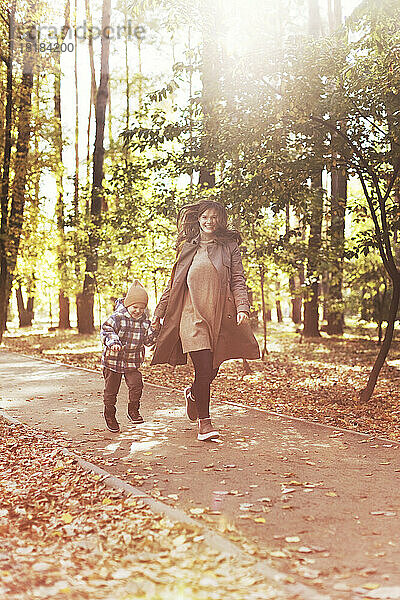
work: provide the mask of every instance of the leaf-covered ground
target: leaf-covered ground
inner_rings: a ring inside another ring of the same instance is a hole
[[[0,597],[10,600],[59,599],[115,600],[152,599],[174,600],[178,598],[203,599],[277,599],[275,592],[254,570],[251,558],[246,565],[216,552],[204,544],[201,530],[172,522],[151,512],[140,500],[135,500],[105,486],[97,475],[89,474],[79,467],[74,459],[68,458],[49,436],[20,425],[11,425],[0,417],[0,556]]]
[[[300,337],[290,325],[270,326],[268,347],[269,353],[264,361],[251,361],[252,374],[244,374],[241,361],[231,361],[224,363],[213,385],[212,395],[221,399],[255,406],[277,412],[323,423],[400,440],[400,342],[395,339],[387,363],[383,369],[373,397],[368,404],[360,404],[358,393],[365,386],[369,373],[378,351],[377,343],[362,332],[351,328],[343,338],[329,338],[325,336],[319,339],[300,342]],[[8,348],[30,354],[37,354],[47,358],[90,368],[100,369],[99,359],[101,346],[97,335],[81,336],[74,332],[29,333],[26,329],[5,335],[4,342]],[[193,371],[191,365],[172,367],[165,365],[151,367],[147,361],[142,369],[146,382],[182,389],[191,380]]]

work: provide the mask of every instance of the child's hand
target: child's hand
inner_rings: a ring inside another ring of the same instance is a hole
[[[159,331],[161,326],[160,321],[160,317],[155,317],[151,323],[151,328],[155,331]]]
[[[249,315],[245,312],[243,311],[239,311],[237,314],[237,324],[240,325],[249,319]]]
[[[122,349],[121,345],[117,344],[114,344],[110,346],[110,349],[114,351],[118,351]]]

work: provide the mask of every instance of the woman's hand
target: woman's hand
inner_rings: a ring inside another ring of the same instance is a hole
[[[159,331],[161,326],[160,321],[160,317],[154,317],[153,321],[151,323],[151,328],[155,331]]]
[[[114,344],[110,346],[110,349],[114,351],[120,351],[122,348],[123,347],[119,344]]]
[[[244,322],[249,319],[249,317],[248,313],[243,311],[239,311],[237,314],[237,324],[240,325]]]

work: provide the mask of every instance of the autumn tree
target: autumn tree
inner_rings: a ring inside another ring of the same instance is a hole
[[[288,94],[293,94],[291,100],[293,131],[297,129],[294,120],[307,118],[317,129],[331,137],[340,161],[350,175],[355,175],[359,179],[374,229],[370,236],[364,236],[363,247],[377,248],[387,274],[391,281],[392,293],[385,336],[365,389],[360,393],[363,401],[369,400],[391,345],[400,296],[400,274],[395,252],[395,242],[399,226],[398,210],[394,191],[400,168],[397,152],[399,142],[398,131],[391,120],[392,113],[387,110],[395,90],[399,91],[400,79],[397,51],[400,34],[398,19],[400,15],[397,3],[393,1],[383,6],[377,3],[366,3],[354,17],[350,27],[365,34],[356,41],[344,43],[342,39],[332,38],[311,49],[307,47],[298,59],[297,73],[288,84]],[[317,75],[325,80],[325,93],[315,101],[313,81]],[[307,112],[300,106],[299,97],[307,102]],[[346,119],[346,131],[340,124]]]

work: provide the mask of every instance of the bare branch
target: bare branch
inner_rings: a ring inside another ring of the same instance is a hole
[[[328,120],[317,117],[311,115],[310,119],[329,129],[331,131],[341,137],[352,150],[353,153],[358,157],[364,168],[369,174],[372,178],[373,172],[370,168],[366,160],[361,152],[350,139],[343,131],[339,129]]]
[[[5,63],[8,68],[9,66],[9,61],[10,61],[9,57],[6,57],[4,53],[0,51],[0,59]]]
[[[400,161],[399,161],[396,166],[394,170],[390,181],[384,197],[383,199],[385,203],[386,202],[392,190],[394,184],[400,171]]]
[[[382,129],[359,108],[354,99],[350,96],[348,96],[348,98],[354,107],[361,117],[371,124],[374,128],[385,136],[387,136],[389,132],[386,132]],[[400,148],[400,144],[398,143],[394,140],[392,140],[392,143]],[[343,92],[346,94],[346,92],[342,85],[341,87]]]
[[[389,260],[387,255],[385,251],[385,247],[382,243],[381,230],[374,205],[371,197],[368,191],[365,181],[364,177],[360,169],[358,169],[357,172],[359,178],[369,207],[375,230],[379,251],[383,262],[387,271],[392,277],[396,275],[397,271],[394,264]]]

